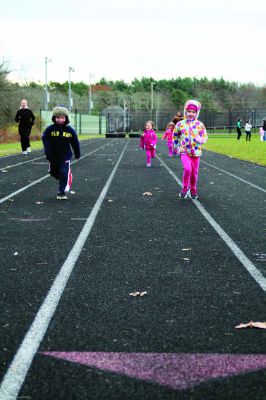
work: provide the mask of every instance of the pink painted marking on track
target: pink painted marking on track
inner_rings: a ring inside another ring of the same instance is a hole
[[[129,376],[134,378],[151,382],[177,390],[181,390],[188,389],[211,379],[228,377],[253,371],[266,368],[266,355],[244,354],[190,354],[182,353],[178,354],[172,353],[125,353],[103,352],[42,352],[41,354],[103,370]]]

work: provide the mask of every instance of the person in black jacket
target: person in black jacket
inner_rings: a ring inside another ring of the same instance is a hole
[[[47,127],[42,135],[42,139],[45,151],[46,157],[49,162],[49,174],[59,181],[59,190],[57,196],[57,200],[68,200],[66,192],[70,192],[72,181],[72,174],[70,166],[72,155],[71,147],[73,149],[76,159],[80,158],[80,148],[77,135],[74,129],[69,125],[68,109],[61,105],[54,108],[53,111],[52,118],[53,124]]]
[[[20,110],[18,110],[15,117],[15,121],[18,122],[18,131],[20,136],[22,152],[25,155],[31,152],[30,143],[30,138],[31,130],[35,120],[35,117],[32,111],[28,108],[26,99],[22,99],[24,100],[21,100],[21,105]]]

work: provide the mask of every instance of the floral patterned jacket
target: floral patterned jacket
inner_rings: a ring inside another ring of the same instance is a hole
[[[185,120],[179,121],[176,125],[174,135],[174,141],[176,144],[177,138],[179,143],[179,150],[180,154],[186,154],[192,157],[198,157],[202,155],[202,144],[206,143],[208,139],[206,129],[203,123],[197,119],[193,120],[183,119]]]

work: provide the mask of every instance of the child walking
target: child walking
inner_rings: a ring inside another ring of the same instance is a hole
[[[57,200],[68,200],[66,192],[69,192],[72,184],[72,174],[70,166],[72,155],[71,146],[74,151],[76,159],[80,158],[80,148],[78,139],[75,130],[69,125],[68,109],[61,105],[54,108],[53,111],[52,118],[53,124],[47,127],[42,136],[43,143],[47,160],[49,161],[49,174],[59,181],[59,188],[57,196]]]
[[[173,147],[173,138],[175,125],[173,122],[169,122],[167,126],[167,128],[164,134],[163,135],[162,140],[166,140],[167,138],[168,153],[169,157],[176,156],[177,154],[177,149]]]
[[[246,141],[250,141],[251,139],[251,133],[252,125],[250,120],[246,121],[245,127],[246,137]]]
[[[259,128],[260,140],[261,141],[265,140],[264,139],[264,130],[262,126]]]
[[[202,144],[206,143],[208,138],[204,124],[198,120],[199,113],[202,105],[196,100],[189,100],[185,103],[184,110],[184,120],[177,122],[174,136],[178,138],[180,143],[179,149],[181,160],[183,167],[182,189],[179,195],[179,197],[183,199],[187,198],[189,189],[190,189],[190,195],[192,199],[198,199],[197,184],[200,160],[200,156],[202,155]]]
[[[156,146],[158,138],[154,130],[154,125],[153,121],[147,121],[145,125],[145,128],[140,140],[140,147],[146,151],[146,163],[147,167],[151,167],[151,159],[155,157],[156,153]]]
[[[238,140],[240,140],[241,134],[242,136],[241,127],[241,122],[242,122],[240,118],[238,118],[236,123],[237,139]]]

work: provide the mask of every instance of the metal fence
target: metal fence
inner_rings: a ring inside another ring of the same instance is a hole
[[[92,115],[87,112],[89,111],[82,111],[74,110],[76,111],[69,114],[70,125],[74,128],[77,134],[105,134],[106,132],[107,125],[106,121],[106,117],[100,113],[97,115]],[[53,122],[51,120],[52,116],[52,111],[40,110],[41,130],[42,131],[49,125]]]
[[[167,125],[173,118],[177,110],[130,110],[121,108],[112,110],[105,109],[97,115],[91,115],[86,111],[76,111],[70,114],[70,122],[78,134],[96,134],[138,132],[143,131],[146,121],[151,120],[154,122],[156,130],[160,131],[164,131]],[[243,128],[247,120],[250,120],[253,127],[257,128],[262,125],[262,120],[266,118],[266,108],[258,108],[254,109],[250,109],[228,110],[223,112],[219,112],[215,110],[202,109],[199,118],[205,125],[208,131],[213,131],[222,129],[230,132],[235,129],[237,119],[241,118]],[[41,110],[40,115],[42,123],[42,130],[51,123],[52,112]]]
[[[151,120],[154,122],[156,130],[161,131],[165,130],[167,125],[173,118],[176,113],[176,110],[111,110],[105,112],[106,122],[106,130],[108,133],[121,132],[135,132],[142,131],[147,120]],[[242,122],[243,127],[248,120],[250,120],[253,127],[257,128],[262,125],[262,120],[266,118],[266,108],[260,109],[250,109],[228,110],[223,112],[219,112],[215,110],[203,109],[201,110],[199,119],[203,122],[209,131],[221,129],[226,130],[230,132],[235,129],[237,119],[240,118]]]

